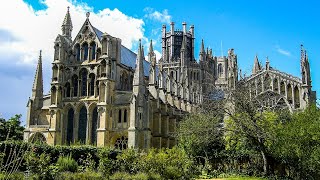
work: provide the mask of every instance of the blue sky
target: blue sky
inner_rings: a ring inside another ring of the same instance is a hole
[[[160,52],[160,32],[162,23],[168,26],[170,21],[174,21],[177,29],[181,29],[184,21],[195,26],[196,44],[196,54],[198,54],[202,37],[206,46],[212,48],[216,55],[221,55],[221,42],[224,55],[229,48],[234,48],[238,58],[238,63],[243,72],[250,75],[254,57],[256,53],[263,64],[268,55],[272,67],[291,74],[300,77],[300,44],[304,44],[309,56],[311,70],[313,89],[318,91],[318,97],[320,97],[320,72],[316,68],[320,67],[320,26],[319,22],[320,18],[319,9],[320,2],[315,0],[307,3],[300,1],[291,1],[287,0],[279,1],[274,0],[262,1],[252,0],[242,1],[200,0],[196,1],[178,0],[174,1],[166,0],[157,1],[153,0],[85,0],[80,1],[56,0],[45,0],[41,1],[35,0],[11,0],[0,7],[0,67],[0,80],[6,86],[0,90],[0,112],[2,117],[8,118],[18,113],[23,115],[24,121],[27,110],[25,106],[30,95],[39,50],[43,48],[44,58],[44,74],[45,92],[48,92],[51,74],[50,65],[53,54],[53,43],[57,34],[61,32],[60,28],[68,5],[70,9],[74,26],[73,37],[84,21],[86,11],[91,11],[90,19],[92,24],[100,29],[123,39],[123,43],[134,51],[136,50],[136,42],[141,37],[146,46],[151,38],[153,39],[155,48]],[[10,21],[3,17],[9,17]]]

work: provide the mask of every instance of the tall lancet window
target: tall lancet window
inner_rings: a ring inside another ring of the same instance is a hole
[[[78,96],[78,76],[77,75],[73,75],[72,78],[73,92],[73,96],[76,97]]]
[[[91,52],[92,54],[91,53],[92,60],[95,59],[96,59],[96,43],[94,42],[92,42],[90,46],[91,46]]]
[[[84,55],[83,56],[83,61],[87,60],[88,58],[88,44],[86,43],[85,42],[82,46]]]
[[[82,69],[81,71],[81,75],[80,73],[82,82],[81,89],[81,96],[87,96],[87,71],[86,69]]]
[[[78,61],[80,61],[80,45],[78,44],[75,45],[76,59]]]
[[[223,74],[223,69],[222,64],[219,64],[218,67],[218,75],[220,78]]]

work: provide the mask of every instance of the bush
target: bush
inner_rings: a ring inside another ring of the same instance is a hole
[[[74,173],[68,172],[64,172],[57,175],[55,179],[58,180],[102,180],[106,178],[103,178],[102,174],[94,172],[88,172]]]
[[[130,174],[126,172],[118,172],[114,173],[112,176],[111,175],[109,179],[112,180],[161,180],[162,178],[161,179],[160,175],[156,174],[152,174],[142,173],[141,172],[136,174]]]
[[[0,179],[3,180],[1,179],[12,180],[17,180],[24,179],[24,177],[25,177],[23,172],[16,172],[9,175],[7,174],[0,174]]]
[[[69,156],[60,156],[58,159],[58,160],[56,164],[59,170],[59,171],[63,172],[68,171],[72,172],[76,172],[78,168],[78,164],[77,163],[71,156],[72,155],[67,155]]]
[[[111,174],[117,170],[116,157],[117,153],[116,153],[110,149],[106,148],[100,148],[98,152],[99,162],[98,171],[102,173],[104,176],[109,177]]]

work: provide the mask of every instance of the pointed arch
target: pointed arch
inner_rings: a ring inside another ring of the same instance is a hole
[[[41,144],[46,143],[46,139],[43,133],[39,132],[35,132],[37,133],[32,134],[29,139],[29,142],[34,143],[39,143]]]
[[[279,90],[278,79],[276,76],[273,80],[273,91],[278,92]]]
[[[76,59],[79,63],[80,62],[80,58],[81,60],[80,55],[80,45],[77,43],[74,48],[75,50],[76,55]]]
[[[81,78],[81,88],[80,95],[83,96],[87,96],[87,79],[88,73],[87,69],[83,68],[84,69],[81,69],[79,73],[79,77]]]
[[[285,91],[286,93],[285,88],[286,90],[285,86],[285,83],[282,81],[281,80],[280,87],[280,94],[284,96],[285,96]]]
[[[89,76],[90,81],[89,86],[89,96],[94,96],[95,92],[95,74],[91,73]]]
[[[82,142],[80,143],[85,143],[86,141],[87,133],[86,135],[87,129],[87,120],[88,122],[87,115],[87,110],[86,106],[82,106],[80,109],[79,114],[79,119],[78,136],[78,141]]]
[[[293,102],[292,86],[290,83],[289,83],[287,85],[287,99],[290,104],[294,103]]]
[[[73,142],[74,136],[73,138],[74,122],[74,110],[71,106],[71,108],[69,108],[67,116],[67,132],[66,141],[68,145]]]
[[[65,97],[71,97],[71,89],[70,84],[68,81],[65,85]]]
[[[91,131],[91,141],[93,145],[96,145],[97,141],[97,137],[98,121],[98,115],[97,106],[93,109],[92,114],[92,124],[91,128],[92,126]]]
[[[294,108],[300,108],[300,91],[298,86],[296,85],[294,88],[294,99],[295,105],[294,103]]]
[[[272,86],[271,85],[271,79],[268,73],[264,76],[264,91],[269,90],[271,90]]]
[[[73,96],[76,97],[78,96],[78,76],[77,75],[73,75],[72,78],[72,84],[73,92]]]
[[[94,41],[90,43],[91,55],[91,60],[97,59],[96,58],[96,44]]]
[[[82,45],[83,57],[82,61],[88,60],[88,56],[89,52],[88,53],[89,47],[87,42],[84,42]]]

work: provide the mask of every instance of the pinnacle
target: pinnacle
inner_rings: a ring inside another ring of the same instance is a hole
[[[72,27],[72,23],[70,14],[69,10],[69,6],[66,14],[62,25],[64,26],[68,25]]]

